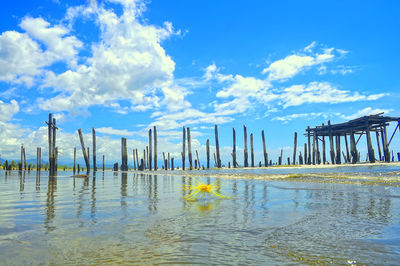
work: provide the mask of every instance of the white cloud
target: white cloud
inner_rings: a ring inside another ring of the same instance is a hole
[[[346,102],[350,102],[370,100],[376,100],[387,95],[382,93],[381,94],[365,95],[361,94],[357,92],[353,93],[347,90],[341,90],[336,88],[331,84],[327,82],[312,82],[307,85],[294,85],[290,87],[286,88],[280,97],[284,108],[291,106],[297,106],[301,105],[305,103],[326,103],[333,104]]]
[[[293,120],[298,119],[305,119],[310,120],[314,119],[318,117],[322,117],[326,118],[328,117],[326,113],[318,112],[319,113],[311,112],[309,113],[304,113],[292,114],[284,116],[278,116],[271,119],[272,120],[281,121],[285,124]]]
[[[341,115],[342,118],[348,120],[350,120],[364,116],[372,115],[374,114],[383,113],[386,115],[392,111],[394,110],[390,109],[382,109],[378,108],[374,109],[370,107],[367,107],[363,109],[356,112],[356,113],[349,115]]]
[[[14,115],[19,112],[19,106],[17,101],[13,100],[11,100],[8,104],[0,100],[0,122],[5,122],[11,120]]]
[[[332,61],[335,57],[336,49],[332,48],[328,48],[322,49],[322,53],[312,53],[316,45],[316,42],[314,42],[309,45],[302,50],[308,54],[299,53],[290,55],[282,59],[276,61],[270,64],[267,68],[263,69],[262,73],[264,74],[268,73],[268,80],[272,81],[277,80],[286,80],[296,75],[302,71],[314,65],[318,65]]]

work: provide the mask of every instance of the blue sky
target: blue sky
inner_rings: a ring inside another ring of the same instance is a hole
[[[2,158],[18,158],[19,146],[24,143],[28,156],[35,157],[37,146],[46,147],[46,130],[43,123],[51,111],[58,117],[60,160],[67,162],[71,160],[74,145],[79,148],[77,129],[81,127],[86,136],[87,146],[92,142],[89,135],[92,127],[97,129],[98,158],[104,153],[109,163],[120,160],[120,137],[127,137],[129,149],[138,148],[142,151],[147,141],[147,129],[157,124],[159,133],[159,152],[170,151],[180,163],[181,126],[191,126],[193,138],[193,149],[199,150],[200,157],[204,162],[206,138],[214,145],[213,126],[218,123],[223,163],[230,159],[233,126],[237,130],[238,162],[242,165],[243,123],[254,136],[257,161],[261,160],[261,129],[266,131],[267,149],[274,162],[281,147],[285,152],[284,157],[292,155],[293,132],[304,133],[304,128],[328,122],[339,123],[364,115],[382,112],[391,116],[400,116],[398,109],[400,83],[398,74],[400,23],[397,12],[400,4],[396,1],[267,1],[143,1],[120,0],[98,1],[28,1],[17,0],[2,5],[0,27],[0,149]],[[395,152],[399,150],[399,135],[391,145]],[[361,140],[359,147],[363,155],[366,146]],[[305,139],[300,135],[298,145],[302,146]]]

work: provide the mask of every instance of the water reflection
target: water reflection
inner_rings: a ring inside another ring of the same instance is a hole
[[[49,176],[48,182],[48,186],[46,204],[46,214],[45,212],[46,217],[44,223],[45,228],[47,233],[48,232],[52,231],[56,228],[54,224],[53,224],[55,216],[55,193],[57,190],[57,178],[53,176]]]
[[[41,173],[40,171],[36,171],[36,191],[40,191],[40,181]]]
[[[25,182],[25,178],[26,172],[24,171],[18,171],[18,175],[20,183],[20,186],[19,191],[22,192],[24,191]],[[21,194],[22,196],[22,193]]]
[[[91,219],[93,223],[95,223],[97,222],[96,217],[96,172],[93,172],[92,184],[91,195],[91,212],[90,210],[91,215]]]

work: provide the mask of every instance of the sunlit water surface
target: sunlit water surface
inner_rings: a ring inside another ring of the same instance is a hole
[[[56,179],[49,178],[46,172],[0,172],[0,264],[8,265],[33,264],[158,263],[233,264],[290,264],[294,263],[375,264],[400,264],[400,173],[398,167],[359,167],[350,171],[339,168],[322,170],[286,169],[219,171],[192,171],[203,183],[216,182],[220,185],[220,193],[233,199],[220,199],[213,197],[195,202],[188,202],[182,198],[190,192],[182,188],[194,181],[180,172],[151,174],[100,172],[87,178],[71,178],[72,173],[60,171]],[[352,182],[343,182],[343,174],[346,178]]]

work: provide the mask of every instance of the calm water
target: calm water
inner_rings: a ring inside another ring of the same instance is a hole
[[[86,179],[70,177],[71,172],[59,172],[57,179],[49,179],[45,171],[38,177],[35,171],[21,173],[0,171],[0,264],[52,264],[145,263],[248,264],[257,265],[264,264],[323,263],[346,264],[400,264],[400,173],[398,167],[361,168],[349,172],[339,169],[311,170],[275,169],[234,172],[224,171],[221,179],[213,177],[215,172],[197,172],[196,177],[205,182],[220,182],[220,193],[233,197],[230,199],[208,199],[195,202],[186,202],[183,198],[189,191],[184,190],[182,185],[191,183],[191,179],[178,173],[151,175],[147,174],[100,172]],[[266,174],[278,174],[295,173],[306,174],[300,177],[256,179],[241,179],[239,175],[255,174],[259,177]],[[350,182],[332,179],[332,173],[348,173]],[[378,183],[382,178],[386,178],[384,183]],[[313,170],[313,175],[307,176]]]

